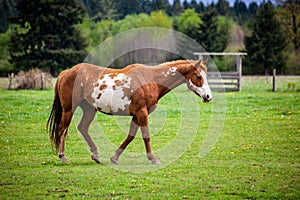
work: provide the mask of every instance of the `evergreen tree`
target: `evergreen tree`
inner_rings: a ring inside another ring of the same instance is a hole
[[[195,9],[196,13],[197,12],[196,7],[197,9],[198,4],[196,0],[191,0],[190,5],[190,7]],[[202,2],[201,1],[201,3],[202,3]]]
[[[141,12],[144,13],[150,14],[150,13],[152,10],[152,2],[149,0],[140,0]]]
[[[214,1],[211,2],[211,3],[207,5],[206,9],[209,10],[211,10],[216,9],[216,5]]]
[[[252,16],[256,15],[258,8],[258,6],[256,2],[251,2],[249,5],[249,10],[248,8],[250,16]]]
[[[230,8],[229,3],[225,0],[218,0],[218,1],[216,5],[217,13],[223,16],[231,15],[230,14]]]
[[[153,7],[153,11],[162,10],[166,11],[168,14],[170,9],[170,5],[168,1],[169,0],[153,0],[152,3]]]
[[[83,2],[84,6],[85,6],[90,18],[95,22],[103,20],[110,20],[116,18],[116,11],[115,6],[116,8],[115,2],[111,0],[83,0]]]
[[[189,9],[194,9],[197,13],[202,12],[206,9],[204,9],[205,7],[202,1],[199,2],[199,5],[196,0],[191,0],[189,4],[189,1],[188,0],[184,0],[182,5],[183,5],[184,10]]]
[[[16,5],[16,0],[4,0],[0,1],[0,33],[4,33],[8,28],[9,22],[9,17],[14,15],[16,14],[15,3]]]
[[[181,4],[180,0],[174,0],[172,7],[172,12],[171,10],[172,16],[179,16],[182,12],[183,14],[184,9],[182,5]]]
[[[197,40],[203,47],[206,51],[211,52],[223,52],[227,46],[229,36],[228,29],[218,28],[218,22],[217,13],[216,9],[213,8],[206,11],[206,12],[201,15],[201,19],[203,22],[200,27],[200,29],[202,33],[200,37],[199,36],[199,41]]]
[[[4,33],[0,33],[0,76],[4,77],[5,75],[6,77],[9,72],[13,71],[13,67],[11,63],[9,62],[10,56],[9,48],[8,47],[10,42],[10,38],[12,33],[12,29],[11,27]]]
[[[51,0],[36,1],[26,0],[22,0],[17,3],[18,15],[10,20],[24,30],[22,31],[17,31],[16,29],[11,39],[11,43],[10,50],[12,59],[10,60],[18,70],[26,70],[37,67],[49,71],[54,74],[63,69],[71,66],[79,62],[82,62],[87,53],[84,51],[85,43],[79,32],[74,27],[74,25],[82,21],[84,10],[80,3],[75,0],[67,0],[69,1],[59,0],[55,1]]]
[[[129,4],[128,1],[129,0],[115,0],[116,4],[116,8],[118,16],[118,19],[123,19],[128,15],[133,14],[137,14],[141,13],[142,9],[140,4],[140,0],[131,0]]]
[[[243,24],[249,17],[248,10],[246,5],[243,1],[239,0],[236,0],[234,3],[233,7],[233,11],[236,21],[238,21],[239,24]]]
[[[279,73],[283,73],[285,69],[285,61],[283,53],[287,43],[283,33],[280,25],[276,18],[274,8],[272,3],[268,2],[260,6],[257,14],[254,19],[253,30],[251,36],[245,38],[245,45],[248,55],[246,58],[246,66],[250,68],[251,73],[260,74],[264,73],[267,74],[271,73],[272,68],[276,68]]]
[[[207,9],[206,8],[203,2],[201,0],[196,8],[196,12],[198,13],[203,12]],[[192,0],[191,5],[193,1],[194,0]]]
[[[182,5],[183,5],[184,10],[188,9],[192,8],[191,7],[187,0],[184,0]]]

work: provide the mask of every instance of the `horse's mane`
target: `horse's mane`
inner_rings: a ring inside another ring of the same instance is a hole
[[[126,67],[128,69],[139,67],[152,67],[150,68],[157,67],[173,67],[175,65],[179,67],[180,67],[181,64],[183,66],[181,67],[186,67],[188,65],[193,66],[195,65],[197,61],[193,60],[177,60],[173,61],[165,62],[155,66],[150,66],[139,63],[131,64]],[[207,71],[207,67],[204,65],[200,65],[202,64],[198,65],[206,72]]]
[[[190,64],[194,66],[195,65],[197,61],[193,60],[176,60],[174,61],[166,62],[159,65],[163,65],[166,66],[171,67],[175,65],[180,66],[180,65],[184,65],[187,66],[185,65]],[[206,72],[207,71],[207,67],[204,65],[200,65],[202,64],[198,65]]]
[[[196,62],[193,60],[174,60],[176,61],[171,61],[162,63],[159,65],[170,66],[179,65],[183,64],[184,65],[189,64],[193,64]]]

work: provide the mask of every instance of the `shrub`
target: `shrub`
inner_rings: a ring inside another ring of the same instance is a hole
[[[39,69],[32,69],[28,71],[20,71],[15,77],[11,76],[8,78],[10,78],[10,82],[8,89],[18,89],[16,90],[25,89],[42,89],[51,88],[52,86],[52,76],[48,73],[43,72]],[[15,83],[11,83],[12,81]],[[14,81],[12,80],[15,79]]]

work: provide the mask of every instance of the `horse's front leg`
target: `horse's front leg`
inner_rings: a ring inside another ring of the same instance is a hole
[[[148,126],[145,126],[141,127],[142,136],[144,141],[147,155],[148,160],[152,162],[152,164],[160,164],[160,161],[154,157],[154,156],[151,149],[150,142],[150,136]]]
[[[129,134],[128,135],[126,139],[125,140],[115,152],[115,155],[114,156],[110,158],[111,162],[115,163],[113,164],[118,164],[118,161],[119,157],[123,152],[128,145],[135,137],[139,126],[132,120],[130,126]]]

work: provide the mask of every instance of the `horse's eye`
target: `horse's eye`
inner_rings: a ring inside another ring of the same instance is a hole
[[[200,81],[201,81],[202,77],[201,76],[197,76],[197,80]]]

